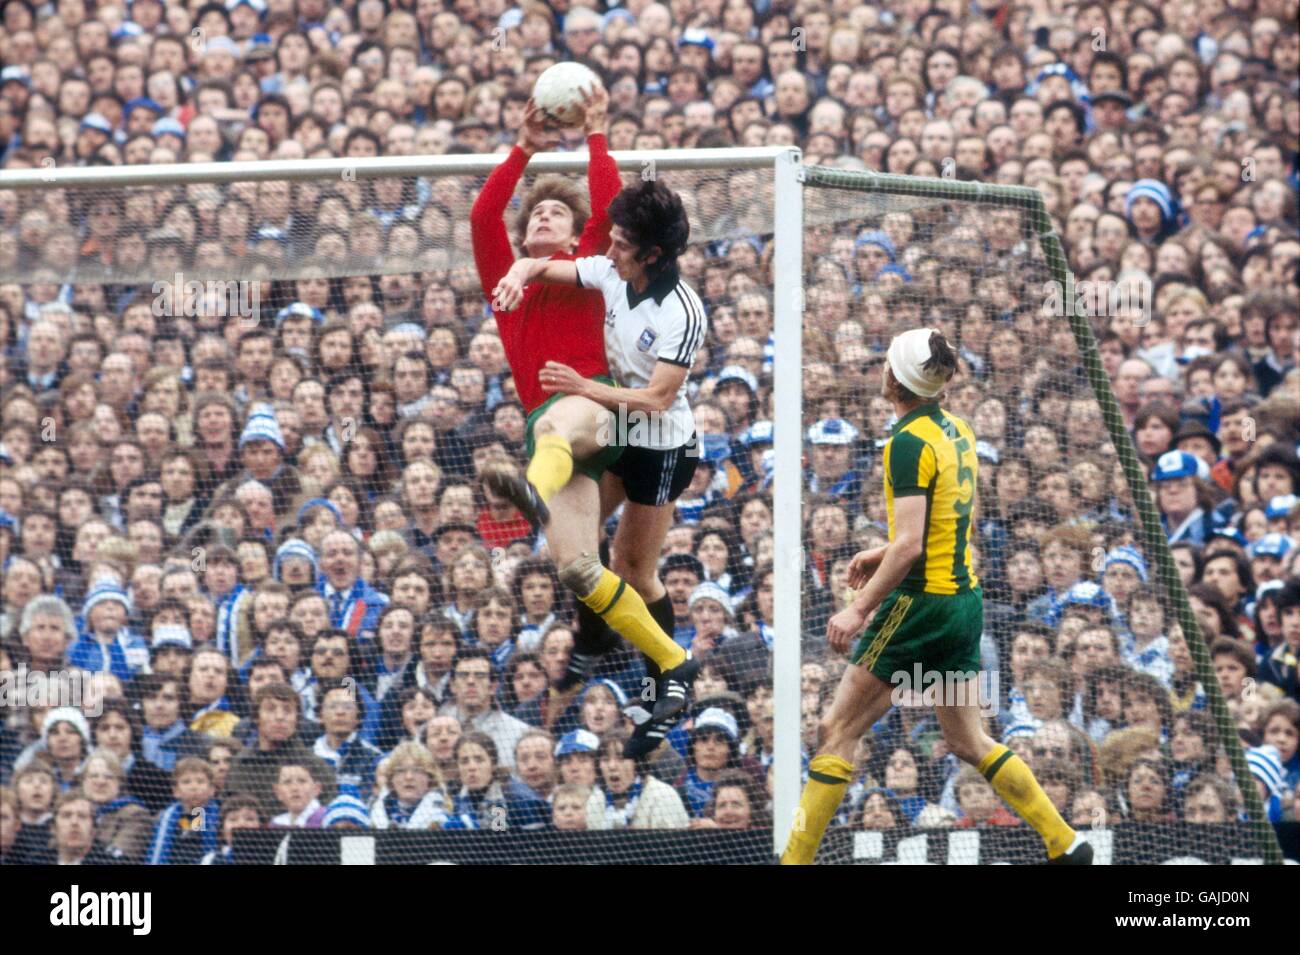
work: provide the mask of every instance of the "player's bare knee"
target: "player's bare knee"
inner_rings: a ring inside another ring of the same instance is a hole
[[[542,415],[535,423],[533,429],[535,436],[539,437],[543,435],[556,434],[560,430],[554,418],[548,413]]]
[[[598,556],[585,552],[561,566],[558,571],[559,580],[576,594],[583,595],[591,593],[600,582],[603,570]]]

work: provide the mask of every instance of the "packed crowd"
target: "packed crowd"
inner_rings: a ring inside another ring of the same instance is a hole
[[[1065,320],[1043,309],[1046,268],[1024,211],[926,203],[880,211],[843,193],[841,219],[806,230],[803,745],[810,752],[842,662],[825,652],[825,620],[844,603],[847,560],[886,538],[879,451],[892,423],[878,386],[884,347],[897,330],[933,324],[961,346],[962,367],[944,402],[980,436],[976,552],[987,604],[984,661],[991,731],[1022,755],[1072,825],[1234,822],[1244,810],[1238,787],[1255,786],[1272,821],[1300,818],[1300,441],[1297,29],[1295,0],[961,3],[950,0],[688,0],[507,5],[506,0],[231,0],[0,2],[0,163],[4,168],[505,152],[515,143],[533,79],[554,61],[581,60],[599,71],[611,96],[607,140],[613,150],[795,144],[808,164],[1027,185],[1040,191],[1081,287],[1105,290],[1091,320],[1119,408],[1139,455],[1252,776],[1236,779],[1154,558],[1139,546],[1129,489]],[[467,212],[481,181],[391,179],[112,190],[0,190],[0,563],[0,669],[7,691],[0,741],[0,857],[6,862],[227,862],[235,829],[270,826],[499,829],[748,828],[771,824],[773,242],[761,227],[758,173],[675,179],[695,228],[723,238],[692,246],[679,264],[709,309],[709,335],[689,378],[702,455],[659,567],[678,621],[673,637],[705,660],[692,714],[649,761],[623,759],[624,705],[642,689],[643,664],[630,650],[611,653],[576,696],[552,693],[573,645],[573,607],[535,530],[476,480],[488,461],[521,457],[525,417],[468,250]],[[853,828],[1018,825],[982,778],[945,753],[931,711],[903,705],[865,735],[840,823]],[[223,308],[161,309],[153,284],[195,265],[258,285],[251,322]]]

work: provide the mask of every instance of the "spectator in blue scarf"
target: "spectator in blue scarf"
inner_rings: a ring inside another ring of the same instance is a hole
[[[173,793],[175,800],[160,814],[146,862],[151,865],[172,864],[197,864],[206,854],[216,850],[221,827],[219,805],[215,799],[215,788],[212,769],[205,760],[188,756],[177,763],[173,772]]]
[[[135,684],[143,715],[143,727],[141,733],[141,752],[144,758],[159,768],[170,773],[180,758],[187,756],[197,756],[204,751],[205,737],[191,730],[181,716],[182,686],[177,678],[162,674],[149,674],[138,678]]]
[[[496,746],[491,737],[483,733],[471,732],[462,736],[455,746],[455,758],[462,785],[453,802],[453,809],[443,829],[488,829],[501,832],[510,825],[508,803],[502,783],[505,771],[500,764]]]

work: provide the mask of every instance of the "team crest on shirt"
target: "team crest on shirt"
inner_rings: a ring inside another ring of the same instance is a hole
[[[655,341],[657,337],[656,333],[647,327],[642,332],[637,342],[637,349],[643,352],[648,352]]]
[[[607,309],[605,317],[605,326],[609,328],[613,328],[615,324],[616,314],[616,310],[612,307]]]

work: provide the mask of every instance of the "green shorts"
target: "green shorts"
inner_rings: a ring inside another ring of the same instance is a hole
[[[574,461],[574,471],[584,475],[599,483],[605,471],[621,457],[624,449],[622,445],[609,445],[591,457]],[[525,431],[525,457],[531,459],[535,449],[534,425],[552,404],[567,395],[556,393],[532,411],[527,417]],[[616,382],[609,376],[599,375],[589,379],[616,387]]]
[[[978,671],[980,667],[980,644],[983,628],[982,590],[978,586],[969,591],[952,595],[920,593],[895,589],[885,597],[873,619],[855,646],[850,662],[863,664],[882,681],[892,683],[894,674],[902,672],[910,675],[917,664],[924,670],[945,673]]]

